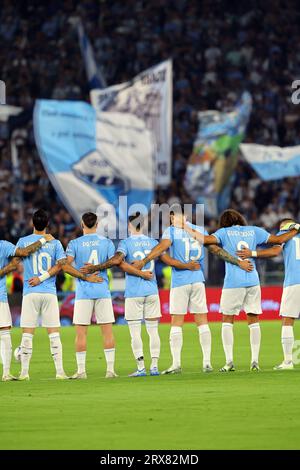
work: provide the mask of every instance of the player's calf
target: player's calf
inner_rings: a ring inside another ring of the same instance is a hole
[[[8,328],[1,328],[0,331],[0,348],[1,358],[3,366],[3,374],[2,379],[3,381],[7,381],[14,380],[14,377],[10,375],[10,370],[12,354],[12,345],[11,338],[10,327],[6,327]]]
[[[48,330],[50,345],[50,349],[51,353],[54,363],[56,371],[56,378],[60,380],[68,379],[69,377],[65,374],[63,366],[63,358],[62,345],[60,337],[60,333],[57,330],[49,329]]]
[[[33,339],[34,329],[24,329],[23,331],[21,343],[21,371],[18,380],[29,380],[29,370],[31,358],[32,357]]]
[[[131,339],[131,345],[133,354],[137,364],[137,371],[129,375],[132,377],[137,377],[146,375],[146,371],[145,366],[143,350],[143,344],[141,334],[141,320],[133,320],[135,321],[130,320],[128,323]]]
[[[116,378],[117,376],[114,369],[115,365],[115,342],[113,333],[112,324],[110,323],[108,324],[102,324],[101,327],[103,337],[104,345],[104,351],[106,362],[106,368],[107,366],[106,374],[106,378]]]
[[[157,319],[151,320],[145,320],[146,329],[149,336],[149,342],[151,359],[150,374],[151,376],[155,376],[159,375],[158,362],[160,355],[160,339],[159,335],[158,328],[159,323]]]

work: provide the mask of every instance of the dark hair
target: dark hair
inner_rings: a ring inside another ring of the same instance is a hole
[[[173,210],[170,210],[170,225],[172,225],[172,216],[174,216],[176,214],[180,214],[184,215],[184,204],[177,202],[171,205],[173,206],[170,207],[174,207],[177,209]]]
[[[245,226],[247,225],[246,219],[237,211],[233,209],[227,209],[221,214],[219,222],[219,226],[220,228],[229,227],[236,225]]]
[[[140,231],[144,224],[144,219],[143,215],[139,212],[136,212],[128,217],[128,219],[129,223],[133,225],[137,231]]]
[[[43,231],[48,225],[49,221],[49,216],[48,214],[45,210],[41,209],[40,209],[33,213],[32,221],[35,229],[39,231]]]
[[[96,225],[97,221],[97,216],[95,213],[89,212],[88,213],[84,213],[82,216],[82,220],[84,224],[87,228],[92,228]]]

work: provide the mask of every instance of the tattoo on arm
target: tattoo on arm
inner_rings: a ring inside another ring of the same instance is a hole
[[[239,265],[239,261],[238,258],[231,255],[229,253],[219,246],[215,245],[210,245],[209,248],[208,248],[211,253],[216,255],[217,256],[221,259],[234,265]]]
[[[92,268],[90,272],[93,272],[102,271],[114,266],[119,265],[122,263],[124,257],[123,253],[117,252],[113,257],[109,259],[105,262],[101,264],[97,265],[96,265]]]
[[[38,250],[42,245],[40,241],[40,240],[37,241],[31,244],[25,248],[17,248],[15,253],[17,257],[18,256],[25,257],[29,256]]]
[[[17,267],[17,264],[21,261],[20,258],[13,258],[15,259],[11,261],[5,266],[1,269],[0,270],[0,277],[3,277],[11,272],[15,271]]]

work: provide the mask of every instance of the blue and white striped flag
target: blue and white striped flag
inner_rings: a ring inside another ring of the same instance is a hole
[[[76,25],[77,26],[77,30],[81,52],[84,62],[90,90],[96,88],[100,89],[106,87],[106,82],[100,69],[97,65],[95,60],[92,46],[84,30],[81,20],[79,20]]]

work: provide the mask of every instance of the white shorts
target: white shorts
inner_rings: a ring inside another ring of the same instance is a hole
[[[145,319],[152,319],[161,317],[161,311],[160,304],[159,295],[156,294],[143,297],[131,297],[125,299],[125,319],[128,321],[140,320]]]
[[[0,328],[4,328],[7,327],[12,326],[12,320],[9,306],[8,302],[0,302]]]
[[[111,298],[103,298],[99,299],[83,299],[75,300],[74,307],[73,324],[80,325],[90,325],[93,313],[95,313],[96,320],[97,324],[105,324],[114,323],[115,321],[114,313]]]
[[[220,312],[226,315],[239,315],[241,310],[244,310],[246,314],[250,313],[260,315],[258,314],[262,314],[261,303],[261,290],[260,286],[254,286],[250,287],[234,288],[223,289],[220,302]]]
[[[23,297],[21,312],[20,326],[24,328],[34,328],[38,326],[38,321],[40,315],[41,317],[43,327],[52,328],[60,327],[60,318],[59,307],[57,297],[55,294],[45,293],[32,293],[24,296]]]
[[[191,313],[197,314],[201,313],[205,314],[208,312],[206,300],[206,294],[205,287],[204,283],[200,282],[198,283],[190,284],[177,287],[171,288],[170,295],[170,315],[181,315],[185,314],[189,311]]]
[[[292,285],[283,288],[279,315],[285,317],[298,318],[300,313],[300,284],[296,284],[298,285]]]

